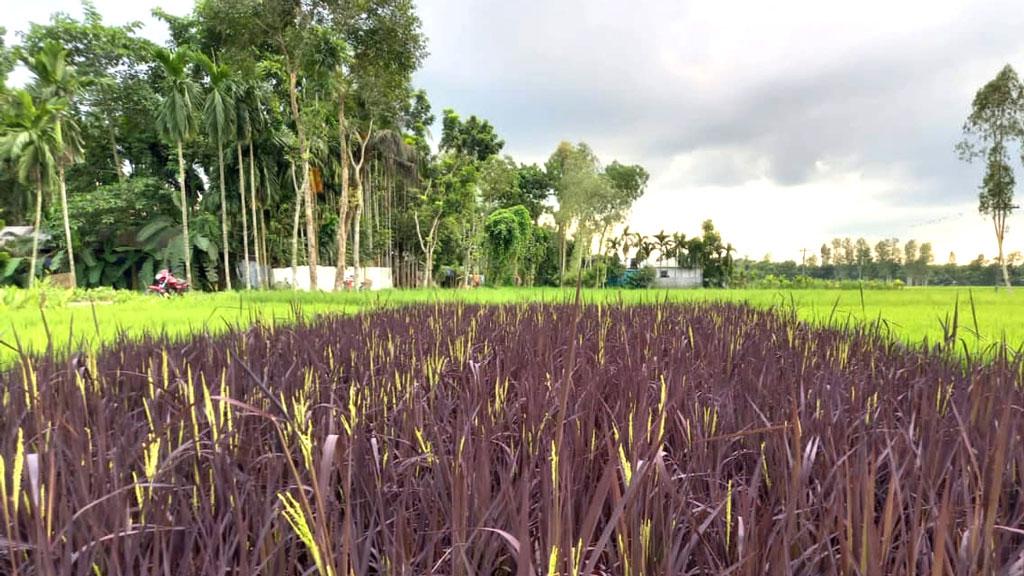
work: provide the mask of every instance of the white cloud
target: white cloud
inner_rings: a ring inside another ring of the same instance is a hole
[[[701,219],[712,218],[742,253],[790,258],[837,235],[914,238],[935,243],[937,253],[994,253],[988,224],[974,209],[980,167],[962,164],[952,152],[974,91],[1008,61],[1024,67],[1024,14],[1015,0],[901,0],[748,2],[564,0],[505,3],[488,0],[430,0],[420,6],[433,54],[417,77],[436,105],[487,117],[505,137],[510,153],[530,161],[542,161],[560,140],[588,141],[603,159],[643,163],[653,175],[647,196],[634,207],[633,228],[697,232]]]

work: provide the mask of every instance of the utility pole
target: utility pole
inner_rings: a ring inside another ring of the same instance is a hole
[[[801,251],[802,257],[801,265],[802,271],[802,275],[806,276],[806,255],[807,249],[802,247]]]

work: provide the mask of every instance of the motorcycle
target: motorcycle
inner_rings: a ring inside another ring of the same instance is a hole
[[[189,283],[176,277],[168,269],[162,269],[155,275],[155,282],[147,287],[147,292],[155,294],[164,297],[168,297],[172,295],[183,295],[189,288]]]

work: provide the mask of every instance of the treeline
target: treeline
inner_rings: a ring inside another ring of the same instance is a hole
[[[774,263],[767,255],[763,260],[738,259],[734,266],[733,283],[738,286],[787,287],[820,285],[820,281],[837,285],[845,285],[867,281],[880,286],[950,286],[955,285],[990,286],[1004,282],[999,259],[989,260],[982,254],[964,265],[957,264],[956,255],[951,253],[944,263],[936,263],[931,243],[911,240],[901,244],[897,238],[883,239],[872,246],[866,239],[837,238],[822,245],[817,253],[807,252],[801,262],[790,260]],[[1005,256],[1008,276],[1012,284],[1024,284],[1024,256],[1018,251]]]
[[[270,286],[267,269],[310,265],[312,284],[318,287],[317,266],[355,267],[356,282],[366,266],[390,267],[397,286],[461,285],[482,274],[493,284],[557,284],[595,265],[592,248],[621,221],[648,183],[642,166],[602,162],[586,144],[560,143],[544,166],[523,164],[502,153],[505,144],[489,121],[444,109],[440,139],[431,146],[435,114],[426,93],[413,87],[411,77],[428,53],[418,18],[411,0],[373,0],[357,3],[273,0],[204,0],[185,18],[154,11],[170,28],[170,44],[160,47],[137,35],[141,25],[108,26],[89,2],[81,21],[59,13],[46,24],[33,24],[15,46],[0,48],[0,221],[33,226],[43,233],[6,244],[0,252],[0,282],[27,285],[48,273],[69,272],[78,285],[139,288],[152,281],[155,271],[166,266],[204,290]],[[6,77],[18,61],[28,67],[33,79],[23,90],[8,87]],[[346,275],[337,273],[334,287],[341,287]]]

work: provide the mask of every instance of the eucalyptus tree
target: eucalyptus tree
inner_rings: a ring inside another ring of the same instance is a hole
[[[33,236],[28,285],[32,287],[36,278],[40,231],[42,223],[42,206],[45,190],[50,187],[55,179],[63,147],[60,118],[67,104],[63,99],[46,99],[36,102],[30,93],[24,90],[20,90],[14,94],[10,107],[6,110],[5,127],[0,140],[0,157],[9,160],[14,166],[18,181],[27,186],[34,186],[36,191]]]
[[[186,278],[192,285],[191,256],[188,217],[189,206],[186,193],[185,170],[183,143],[194,135],[196,130],[195,105],[198,89],[191,77],[188,69],[191,62],[191,52],[183,48],[172,51],[164,48],[156,48],[153,52],[153,59],[158,63],[162,77],[164,93],[158,116],[158,128],[162,136],[176,146],[179,171],[178,178],[183,235],[182,239]]]
[[[1007,218],[1017,206],[1013,204],[1014,184],[1013,172],[1008,160],[1008,146],[1014,142],[1021,144],[1024,140],[1024,85],[1013,68],[1007,65],[977,92],[972,103],[971,112],[963,127],[964,139],[956,146],[961,158],[967,161],[982,157],[986,159],[986,171],[979,196],[979,212],[992,218],[998,247],[999,259],[1005,285],[1011,285],[1003,250]]]
[[[66,52],[58,43],[51,41],[44,44],[39,51],[26,58],[24,62],[36,78],[37,87],[43,99],[59,99],[67,105],[75,97],[79,90],[79,80],[74,67],[67,65]],[[75,118],[70,114],[69,105],[55,108],[56,133],[59,137],[56,164],[57,182],[60,194],[63,226],[72,287],[77,285],[73,243],[71,233],[65,172],[65,166],[80,159],[82,151],[81,134]]]
[[[979,212],[992,218],[998,247],[998,261],[1001,268],[1004,282],[1007,288],[1011,288],[1011,283],[1006,260],[1004,256],[1004,243],[1007,216],[1017,207],[1013,202],[1015,179],[1006,150],[1002,143],[997,143],[989,148],[986,170],[979,196]]]
[[[217,63],[202,53],[196,53],[195,58],[207,75],[208,84],[203,104],[203,119],[207,133],[216,144],[218,160],[223,264],[226,290],[231,290],[231,273],[228,228],[228,214],[224,162],[224,142],[235,136],[237,119],[235,110],[237,93],[235,81],[232,70],[225,63]]]

